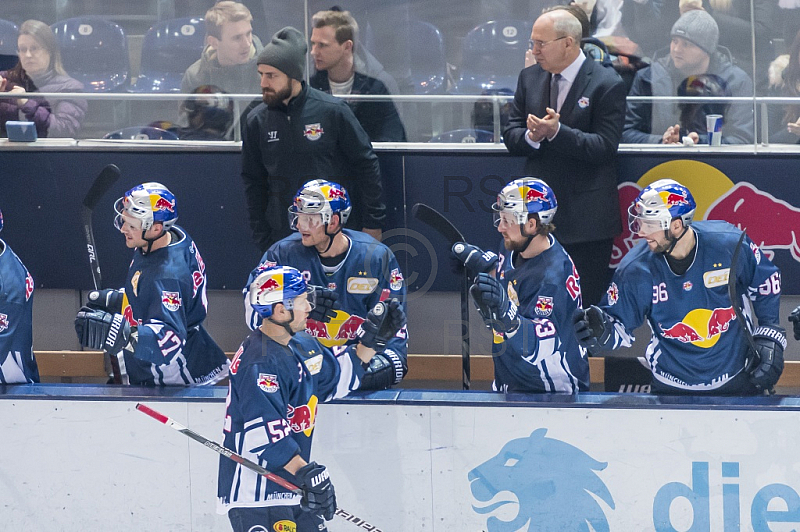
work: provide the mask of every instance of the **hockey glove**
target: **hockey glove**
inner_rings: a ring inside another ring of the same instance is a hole
[[[606,348],[607,344],[612,340],[613,326],[609,317],[603,310],[593,305],[586,309],[577,308],[573,314],[573,324],[575,335],[580,345],[590,351],[600,348]]]
[[[368,314],[365,320],[358,328],[356,336],[362,345],[380,352],[384,350],[388,341],[406,324],[406,316],[397,297],[386,301],[378,302]]]
[[[784,329],[778,326],[769,326],[761,325],[753,332],[753,339],[756,346],[756,357],[758,364],[750,374],[750,381],[760,390],[771,390],[778,381],[782,373],[784,366],[783,352],[787,344]]]
[[[378,353],[374,355],[361,381],[360,390],[380,390],[385,389],[400,382],[408,371],[406,361],[396,353],[389,349],[382,353]]]
[[[800,306],[799,306],[793,310],[789,316],[789,321],[793,323],[793,332],[795,340],[800,340]]]
[[[517,307],[508,297],[500,282],[486,273],[478,273],[472,286],[470,292],[477,306],[478,310],[486,325],[501,334],[511,334],[519,327],[520,321],[517,315]]]
[[[336,501],[334,488],[330,480],[326,467],[315,462],[311,462],[297,470],[295,476],[298,481],[298,486],[302,491],[301,508],[305,511],[313,513],[320,516],[329,521],[333,519],[336,509]]]
[[[461,242],[457,242],[453,246],[451,251],[454,257],[468,269],[472,274],[484,273],[488,273],[494,270],[499,259],[497,255],[490,251],[484,251],[476,246]]]
[[[75,327],[79,342],[82,346],[92,349],[101,349],[111,354],[117,354],[128,344],[131,336],[131,327],[121,314],[113,314],[100,310],[83,307],[76,316]]]
[[[315,298],[315,308],[309,313],[308,318],[314,320],[325,323],[330,322],[336,315],[336,310],[342,308],[338,302],[339,294],[333,291],[319,286],[314,286]]]
[[[124,293],[123,289],[104,289],[102,290],[96,290],[89,292],[88,297],[87,306],[92,309],[99,309],[114,314],[121,313]]]

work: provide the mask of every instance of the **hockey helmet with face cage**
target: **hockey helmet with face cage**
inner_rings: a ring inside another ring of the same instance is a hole
[[[322,223],[326,225],[330,223],[333,214],[340,214],[340,226],[346,224],[352,208],[348,193],[343,186],[333,182],[324,180],[313,180],[304,184],[295,196],[293,203],[289,208],[290,228],[296,229],[297,218],[298,214],[320,214]]]
[[[117,214],[115,221],[115,226],[120,229],[123,223],[122,215],[125,214],[141,221],[142,231],[146,231],[156,222],[163,223],[164,231],[168,230],[174,225],[178,218],[177,201],[174,195],[162,184],[155,182],[148,182],[132,188],[116,201],[114,207]]]
[[[540,223],[544,225],[551,223],[557,209],[557,201],[553,190],[541,179],[530,177],[524,177],[510,182],[501,190],[497,197],[497,202],[491,207],[495,213],[495,225],[499,224],[499,214],[506,212],[512,214],[517,224],[521,225],[527,223],[529,214],[538,214]]]
[[[273,305],[281,302],[287,310],[293,310],[295,297],[308,293],[308,301],[312,309],[314,308],[314,288],[308,285],[300,272],[295,268],[287,266],[276,266],[266,267],[260,266],[253,271],[254,279],[249,288],[248,300],[253,309],[263,318],[269,318],[273,313]]]
[[[641,191],[628,210],[629,229],[634,234],[651,234],[659,230],[668,230],[673,219],[680,218],[686,228],[692,223],[696,207],[695,201],[688,188],[671,179],[661,179],[650,184]]]

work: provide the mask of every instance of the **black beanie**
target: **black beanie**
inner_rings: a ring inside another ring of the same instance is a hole
[[[285,27],[274,34],[258,56],[257,63],[273,66],[284,73],[289,77],[298,80],[302,80],[304,75],[307,47],[304,35],[294,27]]]

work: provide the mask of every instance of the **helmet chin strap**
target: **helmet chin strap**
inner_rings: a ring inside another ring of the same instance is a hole
[[[283,328],[287,333],[292,338],[296,333],[292,330],[290,326],[294,319],[294,314],[293,309],[289,310],[290,314],[290,320],[282,323],[274,320],[271,316],[265,319]]]
[[[147,255],[151,250],[153,243],[163,237],[169,234],[169,230],[164,229],[160,235],[154,238],[148,238],[145,236],[147,230],[143,230],[141,235],[142,239],[147,242],[147,249],[142,252]]]
[[[683,232],[676,238],[672,237],[668,229],[665,232],[665,238],[671,243],[667,250],[662,254],[671,256],[671,254],[680,239],[682,239],[688,230],[688,226],[684,226]]]

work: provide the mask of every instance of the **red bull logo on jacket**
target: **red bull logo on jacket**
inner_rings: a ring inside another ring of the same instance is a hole
[[[9,325],[8,316],[5,314],[0,313],[0,332],[5,331],[8,327]]]
[[[267,393],[276,393],[279,389],[279,384],[276,375],[263,373],[259,373],[257,380],[257,384],[259,388],[263,391]],[[238,364],[237,367],[238,370]]]
[[[309,399],[307,404],[298,406],[287,405],[287,419],[293,432],[297,433],[301,432],[310,437],[314,427],[318,402],[317,396],[312,395]]]
[[[304,126],[304,135],[308,140],[315,141],[321,137],[324,132],[319,122],[314,124],[308,124]]]
[[[170,311],[176,311],[180,308],[181,304],[180,292],[166,291],[162,291],[162,303],[165,308]]]
[[[666,339],[671,339],[705,348],[709,348],[715,345],[719,339],[721,334],[729,330],[731,322],[737,318],[732,307],[726,308],[717,308],[713,310],[705,309],[696,309],[691,311],[680,321],[669,327],[659,324],[662,336]]]

